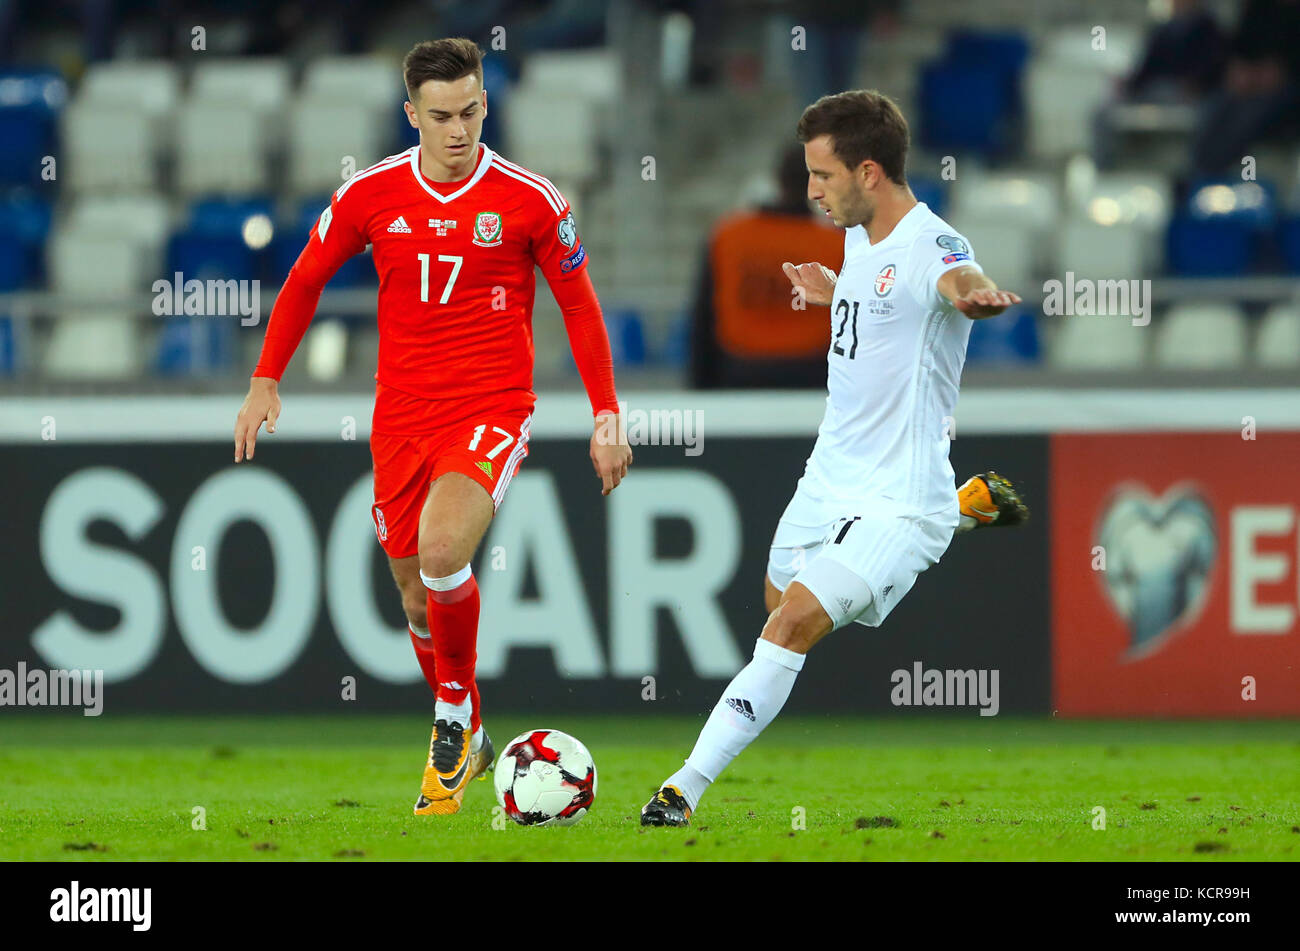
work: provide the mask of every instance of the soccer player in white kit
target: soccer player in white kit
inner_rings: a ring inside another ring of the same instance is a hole
[[[992,472],[964,484],[960,503],[947,451],[972,320],[996,316],[1021,298],[999,288],[981,269],[967,240],[913,196],[904,174],[909,135],[905,118],[888,96],[860,89],[822,98],[805,110],[797,128],[809,172],[808,194],[838,226],[846,228],[843,266],[838,276],[818,263],[784,265],[784,271],[809,304],[830,306],[832,341],[828,356],[828,405],[804,473],[775,531],[764,585],[769,616],[750,661],[725,688],[686,762],[642,809],[642,825],[686,825],[708,785],[780,712],[810,649],[827,634],[852,622],[878,627],[926,569],[942,557],[957,530],[993,522],[1001,508],[1012,524],[1024,510],[1007,483]]]

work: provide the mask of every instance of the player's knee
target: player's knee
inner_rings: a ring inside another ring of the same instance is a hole
[[[832,628],[832,622],[821,605],[811,593],[801,587],[791,586],[781,595],[780,602],[770,615],[760,637],[787,649],[800,653],[805,653]]]
[[[464,567],[467,560],[451,539],[435,538],[426,542],[422,541],[419,547],[419,559],[420,571],[428,578],[441,578],[451,576]]]

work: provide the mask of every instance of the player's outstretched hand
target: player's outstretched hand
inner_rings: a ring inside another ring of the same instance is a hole
[[[837,278],[834,272],[819,263],[807,263],[796,265],[786,261],[781,267],[794,288],[798,289],[807,303],[822,306],[828,306],[832,303]]]
[[[597,418],[590,446],[590,456],[596,473],[602,482],[602,495],[608,495],[625,478],[633,457],[618,414],[606,414]]]
[[[953,305],[968,317],[978,319],[999,315],[1010,306],[1021,302],[1021,298],[1014,293],[1002,290],[983,288],[970,291],[967,295],[953,300]]]
[[[251,460],[254,455],[256,438],[262,424],[266,421],[268,433],[273,433],[281,410],[277,381],[272,378],[253,377],[250,382],[250,388],[237,417],[234,435],[234,460],[237,464],[245,458]]]

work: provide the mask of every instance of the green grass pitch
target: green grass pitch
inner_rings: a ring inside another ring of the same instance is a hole
[[[584,740],[596,759],[600,783],[594,811],[575,828],[523,828],[495,817],[491,781],[472,783],[460,815],[418,818],[411,815],[428,739],[428,722],[414,717],[37,718],[7,714],[0,718],[0,860],[339,860],[1294,860],[1300,857],[1300,725],[1295,722],[1090,722],[1002,718],[923,719],[793,718],[778,720],[710,790],[690,829],[641,829],[638,808],[688,752],[703,719],[676,717],[498,716],[486,721],[499,745],[524,729],[553,726]],[[1097,806],[1105,809],[1105,830],[1092,828]],[[202,807],[206,829],[195,830],[195,807]]]

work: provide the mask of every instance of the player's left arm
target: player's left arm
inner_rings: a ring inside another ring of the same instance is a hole
[[[571,350],[591,404],[594,420],[594,430],[590,445],[590,457],[596,473],[602,484],[602,494],[607,495],[625,478],[633,458],[619,414],[619,407],[614,380],[612,355],[601,309],[586,266],[586,251],[579,238],[571,211],[566,205],[557,217],[543,216],[543,224],[534,238],[534,258],[542,271],[562,312]]]
[[[1021,302],[1021,298],[1015,293],[999,289],[994,281],[977,268],[969,266],[962,266],[945,271],[936,282],[937,291],[956,308],[970,318],[977,320],[996,316],[1004,312],[1008,307]]]

